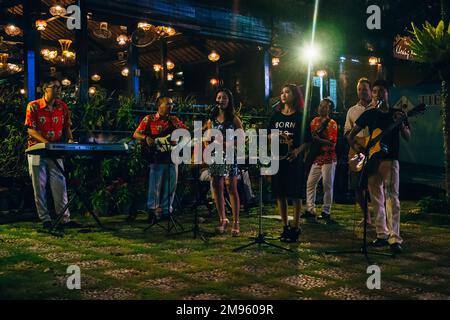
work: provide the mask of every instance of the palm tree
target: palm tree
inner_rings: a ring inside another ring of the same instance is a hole
[[[426,21],[422,28],[418,28],[412,23],[412,31],[413,37],[410,45],[416,56],[417,61],[429,64],[437,71],[442,82],[441,95],[441,99],[443,122],[444,152],[445,154],[445,184],[446,190],[447,212],[450,221],[450,101],[449,97],[450,89],[450,23],[446,31],[444,20],[441,20],[437,27],[433,27],[430,23]]]

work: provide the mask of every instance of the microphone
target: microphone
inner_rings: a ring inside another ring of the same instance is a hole
[[[380,108],[384,103],[384,100],[382,99],[378,99],[377,104],[375,106],[376,109]]]
[[[275,109],[277,107],[281,104],[281,100],[279,98],[271,107],[271,109]]]

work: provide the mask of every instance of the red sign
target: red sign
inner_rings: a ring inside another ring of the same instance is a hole
[[[415,60],[415,54],[410,47],[410,41],[411,41],[410,37],[406,36],[405,37],[397,36],[395,40],[394,45],[393,55],[394,57],[399,59],[412,61]]]

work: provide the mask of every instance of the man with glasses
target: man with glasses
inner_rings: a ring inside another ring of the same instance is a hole
[[[28,148],[38,143],[61,142],[74,143],[71,127],[70,111],[66,103],[59,99],[61,88],[60,82],[55,78],[50,78],[42,84],[43,97],[31,102],[27,105],[25,124],[28,129]],[[61,212],[67,203],[67,196],[66,181],[64,176],[57,167],[55,163],[50,159],[40,155],[28,155],[29,173],[31,177],[36,207],[38,215],[43,224],[44,229],[51,229],[52,223],[47,202],[47,181],[49,182],[56,212]],[[69,211],[67,208],[62,223],[63,226],[74,227],[78,225],[71,221]],[[63,168],[63,163],[62,159],[57,159],[58,164]]]

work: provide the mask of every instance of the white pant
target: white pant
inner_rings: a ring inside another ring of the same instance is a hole
[[[327,214],[330,214],[333,197],[333,186],[335,173],[336,161],[329,164],[319,165],[315,163],[312,166],[308,176],[307,185],[307,210],[312,213],[316,213],[315,212],[316,191],[318,182],[322,179],[323,183],[324,194],[322,211]]]
[[[42,157],[38,155],[28,155],[29,173],[31,177],[34,193],[34,195],[37,212],[42,222],[52,221],[47,206],[47,192],[46,187],[47,183],[47,179],[49,179],[50,186],[56,211],[59,215],[68,201],[67,196],[66,181],[64,176],[51,159]],[[68,208],[64,214],[63,222],[68,222],[70,219],[70,214]],[[57,159],[58,164],[64,169],[62,159]]]
[[[390,244],[399,243],[403,241],[400,235],[400,212],[399,189],[399,162],[396,160],[383,160],[379,165],[377,172],[369,177],[368,182],[368,186],[372,202],[376,216],[376,226],[377,238],[388,240]]]

